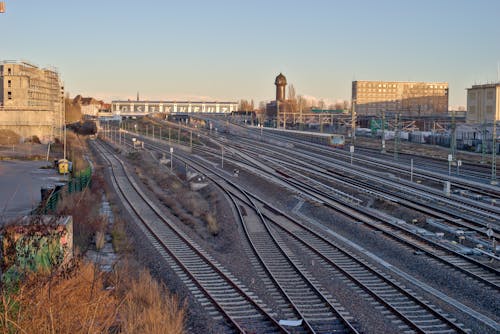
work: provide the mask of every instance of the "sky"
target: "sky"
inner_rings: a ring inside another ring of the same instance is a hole
[[[474,84],[497,81],[500,58],[500,0],[400,0],[362,1],[312,0],[308,1],[256,0],[249,1],[229,0],[145,0],[139,1],[119,0],[5,0],[6,13],[0,15],[0,60],[25,60],[42,67],[53,66],[57,68],[70,95],[92,96],[106,100],[134,98],[139,90],[141,99],[228,101],[243,99],[258,101],[273,100],[275,92],[274,79],[281,71],[298,94],[332,101],[351,98],[351,81],[357,80],[418,81],[444,81],[449,83],[451,106],[466,104],[466,89]]]

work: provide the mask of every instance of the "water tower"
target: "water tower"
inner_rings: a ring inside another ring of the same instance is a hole
[[[276,101],[278,101],[283,102],[285,99],[285,88],[287,84],[286,77],[281,73],[276,77],[275,81],[276,89]]]

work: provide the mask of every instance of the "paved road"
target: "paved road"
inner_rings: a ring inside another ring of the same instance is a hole
[[[61,176],[58,175],[54,169],[40,169],[40,167],[48,165],[46,161],[0,161],[0,224],[6,219],[27,214],[34,208],[35,208],[41,199],[41,187],[49,184],[53,184],[61,181]]]

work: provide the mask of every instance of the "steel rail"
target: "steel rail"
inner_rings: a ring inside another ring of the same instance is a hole
[[[118,177],[115,172],[109,157],[112,156],[117,160],[124,172],[125,177],[130,181],[130,176],[122,161],[116,158],[112,152],[110,155],[103,154],[102,147],[96,149],[100,150],[101,155],[111,166],[111,170],[114,180],[118,186],[123,197],[127,200],[130,207],[135,213],[138,219],[142,222],[144,227],[148,230],[150,234],[163,248],[177,263],[198,287],[229,322],[233,326],[241,333],[247,333],[240,325],[237,320],[233,318],[215,298],[203,285],[196,277],[196,276],[170,248],[165,243],[161,238],[151,227],[148,222],[141,217],[141,214],[128,199],[128,194],[119,185]],[[195,246],[172,226],[170,222],[164,218],[162,214],[154,207],[151,204],[137,187],[131,180],[130,183],[137,193],[139,197],[143,198],[145,204],[156,214],[159,219],[165,223],[202,261],[208,265],[225,280],[228,286],[237,291],[238,294],[246,300],[262,315],[269,320],[280,333],[290,333],[286,329],[279,324],[275,319],[264,310],[224,273],[207,258],[201,253],[199,249]]]

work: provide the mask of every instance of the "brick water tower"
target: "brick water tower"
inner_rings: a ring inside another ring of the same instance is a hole
[[[285,99],[285,89],[287,84],[286,77],[281,73],[276,77],[275,81],[276,89],[276,101],[278,101],[283,102]]]

